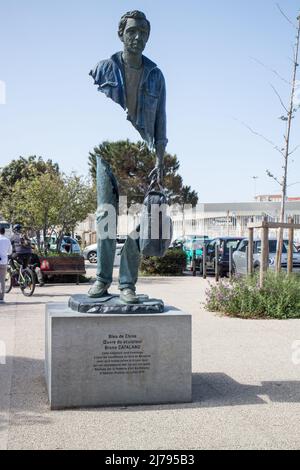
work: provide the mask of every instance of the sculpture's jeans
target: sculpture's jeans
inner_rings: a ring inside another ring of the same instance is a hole
[[[108,284],[112,283],[112,278],[116,247],[117,222],[118,204],[119,200],[118,183],[109,165],[101,157],[97,157],[97,211],[96,215],[97,227],[97,280]],[[121,256],[119,276],[119,289],[129,288],[134,290],[138,277],[138,272],[140,261],[140,257],[139,240],[134,239],[129,236],[121,252]]]

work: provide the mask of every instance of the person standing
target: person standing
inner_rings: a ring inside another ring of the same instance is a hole
[[[0,230],[0,303],[4,303],[5,289],[5,280],[8,262],[8,257],[12,252],[12,248],[10,240],[6,237],[5,236],[5,228],[1,227]]]

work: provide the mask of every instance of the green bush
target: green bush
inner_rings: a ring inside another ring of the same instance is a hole
[[[186,267],[186,254],[180,249],[169,249],[166,254],[163,258],[153,257],[144,257],[142,260],[140,271],[141,269],[142,274],[151,275],[182,275]]]
[[[270,271],[266,275],[264,287],[260,289],[258,275],[239,278],[235,278],[230,281],[221,281],[219,284],[210,286],[206,293],[206,299],[205,308],[210,311],[223,313],[229,316],[245,318],[270,318],[279,319],[300,318],[300,278],[296,275],[289,275],[284,273],[278,274]]]
[[[58,258],[65,257],[63,258],[74,257],[78,257],[82,256],[81,254],[77,253],[59,253],[52,251],[48,251],[47,254],[44,252],[40,252],[38,253],[40,257],[49,258]]]

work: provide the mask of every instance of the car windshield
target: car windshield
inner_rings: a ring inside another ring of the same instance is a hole
[[[0,228],[9,229],[10,228],[10,224],[6,223],[0,223]]]
[[[240,238],[239,240],[227,240],[225,244],[225,250],[228,251],[231,246],[234,252],[235,251],[240,242]]]
[[[187,249],[200,249],[202,248],[204,244],[208,242],[208,238],[205,236],[201,237],[194,237],[185,241],[184,244]]]
[[[277,249],[277,240],[269,240],[269,253],[276,253]],[[288,250],[288,240],[284,240],[283,243],[283,247],[282,252],[286,254]],[[257,241],[257,253],[261,253],[261,241]],[[298,252],[295,245],[293,245],[293,253],[298,253]]]

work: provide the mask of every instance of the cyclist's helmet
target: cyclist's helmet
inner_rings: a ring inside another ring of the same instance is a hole
[[[22,228],[23,227],[19,224],[17,224],[13,226],[13,232],[17,232],[15,233],[21,232]]]

